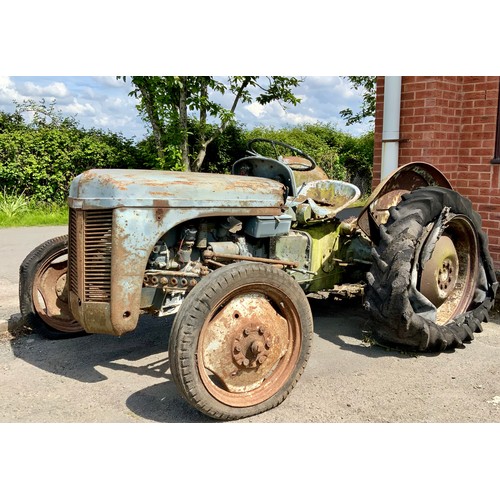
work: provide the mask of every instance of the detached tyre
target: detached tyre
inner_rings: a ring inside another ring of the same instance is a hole
[[[62,236],[47,241],[36,248],[26,257],[20,267],[19,282],[19,292],[20,310],[27,323],[46,337],[52,339],[70,338],[86,334],[71,314],[69,308],[67,286],[66,282],[68,263],[68,236]]]
[[[248,417],[268,410],[283,402],[299,379],[306,365],[311,349],[313,334],[313,321],[308,301],[299,285],[286,273],[272,266],[258,263],[239,263],[229,265],[217,270],[201,280],[185,299],[174,321],[170,337],[169,352],[172,375],[182,395],[193,407],[215,419],[226,420]]]
[[[428,187],[404,195],[400,204],[390,209],[390,217],[386,224],[380,227],[381,244],[371,252],[374,262],[367,276],[368,284],[365,292],[366,306],[369,311],[373,336],[378,342],[420,351],[439,351],[460,346],[473,339],[474,332],[481,331],[481,323],[488,320],[488,312],[493,305],[497,284],[486,235],[481,229],[481,217],[472,208],[471,202],[456,192],[445,188]]]

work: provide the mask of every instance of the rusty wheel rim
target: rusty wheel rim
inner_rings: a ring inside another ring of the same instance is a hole
[[[436,243],[432,256],[423,266],[420,279],[420,291],[436,308],[436,323],[442,325],[459,315],[466,312],[474,297],[478,272],[478,242],[476,232],[470,219],[461,215],[457,215],[450,220],[443,234]]]
[[[197,364],[200,377],[207,391],[220,402],[235,407],[247,407],[256,405],[270,398],[282,388],[295,370],[301,347],[301,329],[299,316],[294,304],[285,293],[267,284],[253,284],[240,287],[224,297],[211,311],[201,330],[197,351]]]
[[[67,277],[68,262],[66,249],[62,249],[45,260],[39,266],[34,278],[32,292],[33,304],[35,311],[42,320],[50,327],[56,330],[66,333],[73,333],[80,332],[82,329],[78,322],[74,320],[70,312],[68,300]]]

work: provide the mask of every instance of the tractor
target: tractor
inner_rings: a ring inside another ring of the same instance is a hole
[[[363,207],[353,208],[362,193],[353,183],[330,179],[309,155],[291,145],[268,139],[253,139],[245,156],[234,163],[230,174],[143,170],[93,169],[76,176],[69,187],[69,235],[52,239],[35,248],[20,266],[20,309],[27,322],[50,339],[92,334],[123,335],[136,329],[140,314],[175,315],[169,337],[169,356],[172,376],[181,395],[197,410],[217,420],[239,419],[267,411],[283,402],[303,373],[311,351],[314,327],[308,295],[348,292],[360,294],[369,313],[374,342],[420,352],[452,349],[470,342],[488,316],[498,286],[481,220],[469,201],[454,190],[443,174],[429,163],[417,162],[401,166],[375,189]]]

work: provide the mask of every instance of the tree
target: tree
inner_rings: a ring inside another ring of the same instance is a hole
[[[356,123],[360,123],[364,118],[370,118],[372,122],[375,116],[376,98],[376,76],[349,76],[344,78],[348,79],[352,87],[356,90],[362,90],[363,94],[362,93],[363,100],[360,111],[355,113],[349,108],[340,111],[341,117],[345,119],[348,126]]]
[[[277,100],[283,107],[287,104],[295,105],[301,101],[291,91],[302,82],[301,78],[274,76],[268,77],[246,76],[229,76],[226,84],[210,76],[131,76],[131,82],[134,87],[130,94],[139,99],[138,109],[142,116],[151,126],[161,167],[174,164],[186,170],[200,171],[206,155],[207,147],[235,121],[235,110],[241,102],[250,103],[255,102],[264,105]],[[199,123],[195,149],[189,147],[189,115],[195,115]],[[226,108],[217,102],[213,96],[228,93],[232,95],[231,107]],[[210,116],[216,123],[215,127],[209,124]],[[252,89],[256,89],[257,94],[253,96]]]

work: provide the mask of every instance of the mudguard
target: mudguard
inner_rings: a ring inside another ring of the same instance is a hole
[[[389,217],[389,208],[396,205],[400,202],[402,195],[421,187],[438,186],[453,189],[450,183],[443,173],[431,164],[424,162],[411,162],[397,169],[382,181],[375,189],[367,201],[360,214],[357,221],[358,226],[368,237],[375,244],[379,244],[379,226],[387,221]]]

